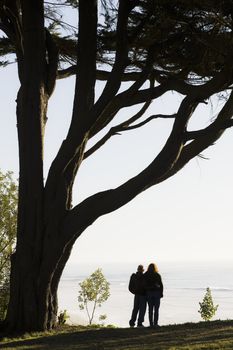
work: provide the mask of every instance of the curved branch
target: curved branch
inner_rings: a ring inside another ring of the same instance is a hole
[[[97,134],[101,130],[107,125],[111,122],[120,109],[126,106],[126,101],[130,100],[130,97],[134,96],[150,75],[152,64],[152,57],[149,52],[146,64],[144,68],[132,86],[131,86],[125,91],[115,96],[98,117],[95,123],[90,130],[89,137],[90,138]],[[157,98],[166,92],[167,92],[166,85],[156,87]],[[154,79],[150,77],[150,89],[154,84]],[[152,100],[149,96],[143,103]]]
[[[132,123],[143,115],[151,103],[151,101],[149,101],[144,104],[144,105],[140,110],[139,112],[138,112],[132,117],[122,123],[111,128],[106,135],[95,144],[95,145],[85,152],[84,157],[84,159],[88,157],[92,154],[102,146],[113,136],[124,130]]]
[[[229,119],[231,120],[224,120],[221,122],[217,124],[213,123],[206,128],[194,131],[191,131],[187,132],[185,137],[186,141],[192,140],[196,140],[199,138],[205,137],[212,133],[218,133],[227,129],[233,126],[233,119]]]
[[[137,120],[143,115],[150,105],[152,100],[148,100],[143,106],[135,115],[123,122],[118,125],[117,125],[110,129],[106,135],[89,150],[85,153],[84,158],[88,157],[90,155],[98,149],[107,142],[107,140],[111,138],[114,135],[122,131]],[[151,64],[150,58],[148,58],[147,64],[144,69],[141,73],[139,79],[125,92],[129,94],[130,94],[141,85],[147,76],[149,72]],[[105,125],[107,121],[111,121],[118,111],[119,109],[116,108],[115,113],[111,113],[107,114],[108,118],[103,125]],[[154,79],[150,78],[150,86],[152,87],[154,84]],[[96,133],[98,130],[97,128]]]
[[[153,115],[149,117],[145,120],[135,125],[129,126],[128,125],[132,123],[131,121],[131,123],[127,121],[120,124],[111,128],[106,135],[87,151],[86,151],[84,155],[84,159],[88,157],[92,154],[107,142],[111,137],[115,135],[119,135],[120,132],[132,130],[140,127],[143,126],[148,123],[152,120],[160,118],[167,119],[174,119],[176,116],[176,114],[169,115],[165,115],[159,114],[157,115]],[[143,107],[143,111],[141,110],[134,116],[132,118],[137,116],[137,119],[144,114],[144,108]],[[146,110],[148,107],[147,105]]]
[[[213,123],[201,132],[198,137],[184,147],[180,155],[180,156],[175,165],[165,176],[161,177],[160,182],[161,182],[172,176],[180,170],[192,159],[197,156],[206,149],[210,146],[214,144],[222,135],[227,128],[232,126],[233,122],[231,118],[232,118],[233,114],[233,91],[229,98]]]
[[[122,185],[116,188],[98,193],[88,198],[76,206],[68,213],[64,222],[64,229],[63,227],[64,236],[67,241],[72,240],[75,236],[79,235],[83,228],[92,224],[98,217],[113,211],[119,208],[130,201],[140,193],[153,185],[159,182],[159,179],[166,174],[173,168],[177,161],[183,148],[184,142],[183,140],[187,123],[197,105],[194,96],[187,96],[182,102],[178,112],[170,135],[165,145],[157,157],[153,160],[149,166],[136,176],[132,178]]]
[[[151,121],[152,120],[160,118],[165,119],[172,119],[176,118],[177,114],[168,115],[158,114],[157,115],[153,115],[149,117],[143,121],[137,124],[131,126],[125,127],[123,131],[134,130],[132,129],[140,128],[140,127],[145,125]]]
[[[71,240],[80,235],[83,230],[94,222],[98,217],[111,212],[119,208],[130,201],[140,193],[150,187],[163,181],[172,176],[187,164],[193,158],[201,153],[205,149],[214,143],[223,133],[222,127],[223,123],[232,124],[231,120],[233,113],[233,91],[228,100],[220,112],[213,124],[221,126],[221,129],[217,128],[209,129],[205,136],[200,137],[184,147],[186,132],[186,125],[192,114],[198,104],[196,100],[196,93],[186,97],[182,102],[176,117],[172,131],[165,145],[161,151],[151,164],[140,173],[117,188],[105,191],[95,194],[76,206],[68,213],[64,223],[64,236],[67,241]]]
[[[170,91],[175,91],[184,95],[195,95],[196,102],[203,102],[212,95],[228,87],[232,81],[232,76],[227,67],[224,68],[224,69],[208,82],[202,85],[191,85],[183,81],[175,79],[165,79],[163,83],[155,87],[151,87],[147,89],[137,90],[135,89],[141,85],[137,81],[127,90],[115,96],[112,101],[103,111],[98,118],[98,123],[90,130],[89,139],[95,135],[112,120],[119,110],[124,107],[128,107],[136,104],[145,103],[146,101],[155,99]],[[142,71],[141,75],[145,78],[146,73],[150,66],[150,59],[148,55],[148,66],[144,67],[146,72]]]
[[[232,84],[233,78],[233,72],[229,65],[231,61],[231,57],[229,57],[224,68],[217,74],[211,79],[207,82],[201,85],[193,85],[189,84],[182,80],[175,79],[169,78],[163,80],[160,85],[155,87],[142,90],[135,92],[133,96],[127,95],[124,96],[124,102],[122,103],[122,107],[128,107],[136,104],[145,102],[149,99],[153,99],[157,98],[157,94],[159,87],[164,89],[166,91],[175,91],[181,94],[186,96],[191,94],[195,94],[198,102],[203,102],[211,96],[211,95],[229,88]]]

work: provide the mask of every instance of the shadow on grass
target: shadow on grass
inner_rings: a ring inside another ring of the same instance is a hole
[[[157,329],[151,329],[147,328],[139,329],[120,328],[116,329],[108,329],[104,328],[96,330],[79,330],[75,327],[69,327],[62,332],[34,338],[15,340],[16,339],[9,340],[0,344],[0,349],[39,350],[55,349],[78,350],[138,350],[195,349],[233,349],[233,321],[214,321],[216,322],[200,323],[196,324],[192,323],[180,325],[164,326]]]

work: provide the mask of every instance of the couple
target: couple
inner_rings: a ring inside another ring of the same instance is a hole
[[[134,304],[131,318],[129,322],[130,327],[134,327],[137,318],[137,327],[143,327],[144,318],[146,310],[147,303],[148,303],[149,313],[149,319],[150,327],[154,327],[158,326],[159,308],[160,304],[160,300],[163,296],[163,285],[162,280],[157,267],[153,262],[148,267],[147,271],[144,274],[144,269],[142,265],[138,265],[137,272],[132,274],[130,279],[129,286],[129,291],[134,294]]]

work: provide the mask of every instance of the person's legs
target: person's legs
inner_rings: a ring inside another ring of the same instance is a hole
[[[146,296],[139,296],[139,311],[138,322],[138,326],[142,326],[143,321],[144,323],[144,318],[146,310]]]
[[[147,294],[148,310],[149,320],[150,326],[153,326],[153,297],[151,293],[149,291]]]
[[[155,295],[154,300],[154,326],[157,326],[158,324],[159,313],[160,301],[160,297],[157,296],[157,298]]]
[[[140,296],[139,295],[135,295],[134,298],[134,304],[132,313],[130,321],[129,320],[129,325],[132,327],[136,326],[135,325],[135,323],[139,309],[140,304],[139,303],[140,300],[139,299]]]

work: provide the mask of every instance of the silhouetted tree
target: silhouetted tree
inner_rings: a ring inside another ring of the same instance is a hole
[[[100,216],[118,209],[143,191],[174,175],[191,159],[213,144],[232,123],[233,104],[232,85],[233,80],[232,49],[232,1],[139,0],[100,1],[90,0],[69,1],[17,0],[1,0],[0,5],[0,28],[3,33],[0,44],[3,66],[12,59],[12,53],[16,54],[20,84],[17,99],[17,122],[19,145],[19,160],[20,166],[17,247],[12,263],[10,303],[8,309],[7,322],[9,329],[34,330],[51,328],[56,324],[57,304],[57,289],[61,274],[68,259],[73,245],[82,232]],[[116,188],[94,194],[72,208],[72,189],[75,178],[82,162],[102,146],[117,133],[138,128],[156,118],[168,118],[174,122],[166,143],[149,165],[138,174]],[[71,122],[68,132],[52,163],[45,184],[43,169],[43,142],[47,116],[47,106],[57,80],[72,75],[76,75],[75,92]],[[222,108],[208,126],[201,130],[188,131],[188,125],[199,103],[208,103],[211,96],[223,93],[227,96]],[[155,114],[151,116],[145,115],[148,105],[171,90],[182,95],[182,101],[176,113],[171,115]],[[104,135],[104,131],[122,108],[131,106],[142,103],[136,114],[110,128]],[[73,28],[60,17],[67,7],[78,13],[78,28]],[[95,86],[97,80],[107,81],[100,95],[95,101]],[[100,133],[101,137],[90,147],[87,143]],[[118,92],[124,81],[128,81],[129,85]]]

